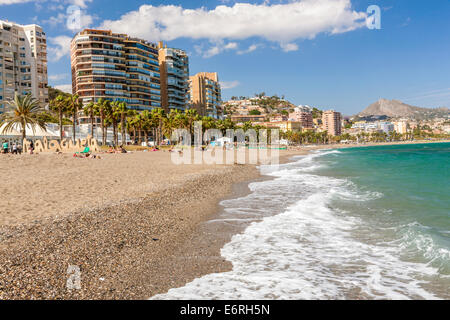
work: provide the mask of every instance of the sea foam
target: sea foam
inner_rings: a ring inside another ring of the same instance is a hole
[[[333,200],[369,201],[384,195],[374,192],[361,192],[350,181],[312,174],[320,165],[314,160],[325,153],[321,152],[294,159],[292,163],[281,165],[274,170],[266,169],[274,179],[250,184],[251,194],[242,198],[222,201],[225,211],[222,219],[211,223],[220,223],[227,219],[247,221],[251,217],[260,221],[251,223],[244,233],[235,235],[221,251],[222,256],[233,264],[231,272],[207,275],[197,279],[181,288],[172,289],[166,294],[156,296],[152,299],[240,299],[244,300],[263,299],[418,299],[435,299],[440,298],[424,288],[424,277],[436,275],[436,269],[424,263],[405,262],[400,259],[401,246],[389,242],[367,243],[354,237],[353,233],[365,221],[333,208]],[[328,151],[327,154],[339,153],[339,151]]]

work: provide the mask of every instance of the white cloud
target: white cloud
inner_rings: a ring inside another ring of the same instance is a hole
[[[231,6],[221,5],[211,10],[205,8],[191,9],[185,9],[181,6],[169,5],[154,6],[150,5],[143,5],[137,10],[126,13],[118,20],[107,20],[102,23],[101,28],[110,29],[116,32],[126,33],[152,41],[164,40],[168,41],[183,37],[195,39],[207,39],[211,41],[226,40],[241,40],[253,37],[259,37],[282,44],[291,51],[294,47],[293,41],[300,39],[311,39],[320,33],[336,34],[357,29],[365,26],[366,13],[353,11],[350,0],[298,0],[287,3],[275,4],[260,4],[238,3]],[[211,54],[220,51],[219,48],[212,47]]]
[[[49,58],[52,61],[58,61],[64,56],[70,53],[70,46],[72,38],[67,36],[58,36],[56,37],[50,38],[48,39],[50,43],[55,46],[53,46],[48,48]]]
[[[220,84],[222,89],[224,90],[231,89],[236,87],[241,84],[240,83],[239,81],[221,81]]]
[[[241,50],[237,52],[240,55],[252,52],[256,50],[263,45],[259,44],[253,44],[251,45],[245,50]]]
[[[284,52],[297,51],[299,49],[297,44],[293,43],[281,43],[280,46]]]
[[[24,3],[33,1],[37,3],[41,2],[45,2],[45,0],[38,1],[34,0],[0,0],[0,5],[7,5]],[[70,3],[84,9],[85,8],[87,8],[87,3],[89,3],[93,1],[94,0],[68,0],[68,3]],[[63,2],[59,0],[58,0],[54,0],[51,2]],[[52,4],[51,6],[53,7],[56,5]]]
[[[17,4],[24,3],[32,1],[33,0],[0,0],[0,5],[6,5]]]
[[[54,75],[50,75],[49,74],[48,79],[54,81],[59,81],[67,78],[68,76],[68,74],[55,74]]]
[[[91,0],[70,0],[69,2],[80,7],[81,8],[87,8],[87,3],[89,3],[93,1]]]
[[[227,50],[235,50],[238,48],[238,44],[235,42],[229,42],[227,43],[222,40],[218,40],[216,41],[211,41],[212,45],[213,46],[211,46],[205,50],[203,45],[195,45],[194,47],[197,53],[201,55],[205,58],[209,58]]]
[[[55,88],[64,92],[72,94],[72,85],[70,84],[66,84],[62,85],[58,85],[53,88]]]

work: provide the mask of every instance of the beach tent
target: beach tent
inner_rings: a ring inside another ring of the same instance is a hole
[[[29,138],[38,138],[42,137],[53,138],[58,138],[59,134],[54,131],[49,129],[48,127],[46,131],[45,131],[40,128],[41,127],[36,126],[34,132],[33,131],[30,125],[27,125],[26,132],[26,136]],[[0,128],[0,136],[6,138],[16,138],[21,136],[22,134],[20,125],[15,126],[8,131],[3,133],[3,129],[6,125],[7,124],[3,124]]]
[[[218,145],[219,147],[224,145],[225,144],[232,144],[232,139],[228,137],[223,137],[218,139],[217,139],[216,143],[217,147]]]
[[[14,128],[11,128],[9,131],[5,132],[3,132],[3,131],[6,126],[6,124],[4,124],[0,126],[0,137],[2,137],[6,138],[20,136],[21,134],[22,133],[18,131]]]

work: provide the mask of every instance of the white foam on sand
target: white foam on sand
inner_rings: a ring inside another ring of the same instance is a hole
[[[402,299],[418,298],[433,299],[439,298],[423,288],[419,275],[435,275],[437,270],[424,264],[407,262],[400,260],[399,246],[388,243],[368,244],[354,238],[352,231],[364,222],[330,207],[333,200],[349,200],[366,201],[383,195],[358,192],[354,185],[345,180],[311,174],[308,168],[320,166],[313,160],[324,153],[318,153],[299,158],[296,162],[281,166],[271,173],[276,179],[250,184],[252,193],[243,198],[223,201],[225,209],[224,219],[246,219],[250,216],[263,218],[261,222],[254,222],[241,234],[235,235],[230,243],[226,244],[220,254],[233,264],[233,270],[225,273],[211,274],[197,279],[181,288],[172,289],[166,294],[156,296],[151,299],[236,299],[240,300],[269,299]],[[286,203],[288,207],[278,212]]]

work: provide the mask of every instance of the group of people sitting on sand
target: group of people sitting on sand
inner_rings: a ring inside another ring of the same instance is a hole
[[[127,152],[124,148],[122,144],[121,146],[120,146],[116,148],[115,148],[112,146],[111,145],[106,153],[111,154],[120,154],[127,153]]]
[[[82,158],[102,159],[100,155],[96,155],[91,152],[90,148],[86,145],[84,150],[81,152],[76,152],[73,157]],[[122,145],[118,147],[110,146],[108,150],[109,151],[103,152],[100,153],[112,154],[121,154],[128,153]]]

